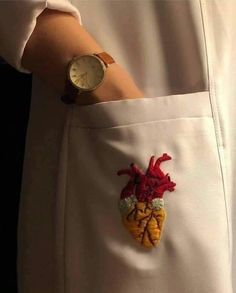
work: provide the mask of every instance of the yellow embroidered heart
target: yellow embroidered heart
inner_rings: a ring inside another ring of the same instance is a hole
[[[135,239],[142,245],[149,248],[158,245],[160,241],[161,237],[162,229],[165,218],[165,212],[164,208],[156,209],[148,202],[136,202],[132,208],[128,212],[126,215],[122,215],[122,219],[123,223],[128,230]]]

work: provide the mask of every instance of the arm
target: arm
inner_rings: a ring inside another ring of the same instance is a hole
[[[46,9],[38,16],[35,28],[26,45],[22,58],[22,65],[27,69],[35,74],[55,88],[59,95],[62,94],[66,77],[66,66],[73,55],[80,55],[97,51],[105,51],[93,38],[79,22],[75,17],[70,14],[50,9]],[[95,102],[127,98],[141,98],[143,94],[134,82],[131,76],[117,63],[107,68],[105,79],[102,85],[90,93],[84,94],[78,101],[82,104],[89,104]]]

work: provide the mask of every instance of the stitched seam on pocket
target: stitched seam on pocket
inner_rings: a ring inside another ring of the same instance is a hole
[[[85,107],[80,108],[72,106],[73,117],[70,125],[74,125],[91,128],[100,128],[137,123],[141,123],[149,121],[182,118],[199,117],[212,116],[212,113],[209,96],[209,90],[202,92],[197,92],[189,94],[181,94],[150,98],[138,99],[129,99],[117,101],[97,103],[88,111]]]
[[[117,125],[112,126],[98,127],[91,127],[78,125],[70,124],[69,127],[77,128],[82,129],[95,130],[112,129],[126,127],[138,126],[139,125],[152,124],[160,122],[160,123],[165,122],[171,121],[188,120],[192,120],[196,119],[197,120],[212,119],[212,116],[201,116],[197,117],[183,117],[167,119],[156,120],[141,122],[137,123],[133,123]]]
[[[66,137],[65,146],[65,150],[63,150],[67,153],[65,154],[65,158],[63,158],[63,163],[64,161],[65,165],[63,165],[65,169],[65,178],[63,198],[64,202],[63,209],[63,225],[62,238],[63,243],[62,252],[61,258],[62,256],[62,263],[63,269],[62,267],[63,274],[62,272],[63,277],[62,286],[62,293],[66,293],[66,224],[67,204],[68,184],[68,174],[69,166],[68,168],[69,158],[69,142],[71,130],[69,126],[71,119],[71,112],[68,111],[67,114],[68,115],[64,126],[64,134]],[[60,170],[57,171],[60,172]]]
[[[201,13],[202,25],[204,33],[205,51],[207,63],[208,81],[209,90],[209,94],[211,105],[212,111],[212,115],[214,123],[215,136],[216,140],[219,159],[221,172],[222,181],[224,193],[224,197],[226,217],[227,227],[228,239],[229,259],[229,263],[231,263],[231,244],[230,235],[229,214],[229,209],[228,205],[227,196],[226,173],[226,167],[224,147],[222,131],[219,114],[219,107],[217,101],[216,94],[216,90],[214,77],[213,70],[213,62],[210,55],[211,50],[211,46],[207,39],[211,38],[210,37],[210,33],[207,27],[209,27],[209,23],[207,13],[205,9],[206,4],[205,0],[199,0]]]

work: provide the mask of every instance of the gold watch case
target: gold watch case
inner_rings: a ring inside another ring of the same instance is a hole
[[[95,89],[99,86],[100,86],[104,79],[106,68],[106,67],[103,61],[98,57],[92,54],[87,54],[85,55],[73,57],[68,66],[68,78],[72,85],[80,91],[78,92],[85,91],[91,91]]]

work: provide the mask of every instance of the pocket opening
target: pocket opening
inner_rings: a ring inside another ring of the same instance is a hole
[[[198,117],[212,117],[212,112],[210,102],[209,91],[201,91],[203,92],[198,92],[182,94],[169,95],[150,98],[129,99],[104,102],[84,106],[76,105],[71,105],[71,121],[70,126],[75,126],[83,128],[106,128],[132,124],[171,119]]]

